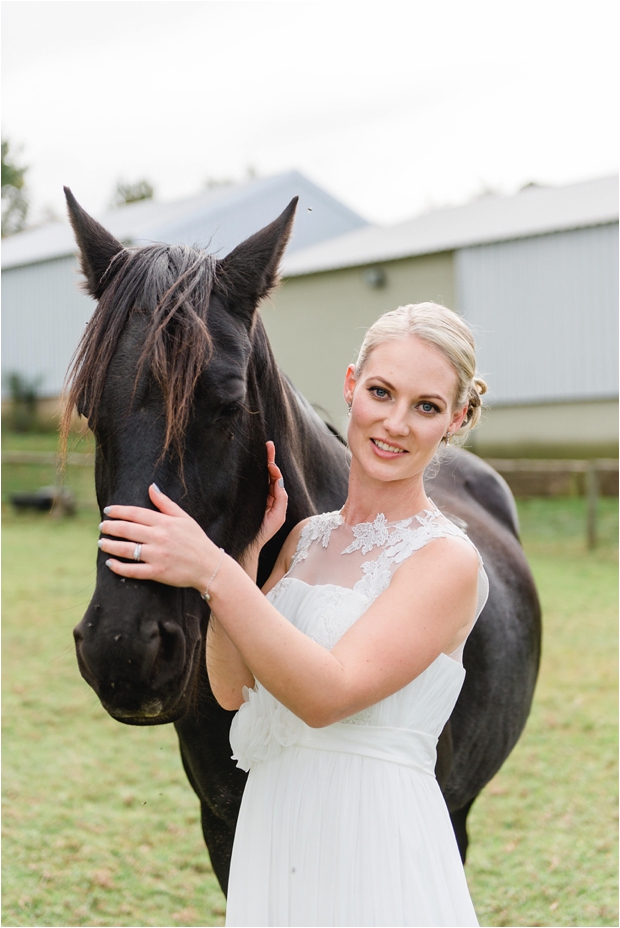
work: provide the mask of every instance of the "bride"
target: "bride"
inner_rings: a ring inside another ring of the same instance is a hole
[[[287,498],[272,442],[267,442],[269,497],[261,532],[240,565],[210,541],[200,526],[153,484],[149,491],[155,510],[112,505],[106,509],[99,546],[111,556],[106,565],[120,576],[196,588],[208,601],[212,613],[207,641],[207,665],[213,693],[224,709],[239,710],[230,729],[233,757],[249,774],[234,838],[226,925],[385,926],[477,926],[447,809],[434,776],[437,739],[454,706],[466,675],[461,660],[464,644],[486,600],[488,585],[478,552],[464,533],[438,511],[424,491],[424,473],[442,445],[476,425],[486,386],[476,372],[473,338],[463,320],[445,307],[425,302],[386,313],[367,332],[357,362],[347,369],[343,392],[349,409],[350,480],[347,499],[341,511],[311,517],[293,528],[262,591],[255,586],[259,551],[284,523]]]

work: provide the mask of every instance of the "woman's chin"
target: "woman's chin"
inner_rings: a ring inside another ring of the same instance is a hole
[[[399,458],[387,458],[373,457],[369,455],[363,462],[362,466],[367,475],[372,478],[382,481],[387,481],[407,479],[413,477],[415,468],[411,467],[411,460],[405,461]]]

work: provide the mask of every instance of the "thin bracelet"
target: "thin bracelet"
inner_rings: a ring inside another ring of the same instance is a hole
[[[220,546],[220,557],[217,565],[212,575],[207,584],[204,594],[200,594],[203,600],[209,602],[211,598],[209,592],[209,588],[213,582],[219,570],[225,553],[224,549]]]

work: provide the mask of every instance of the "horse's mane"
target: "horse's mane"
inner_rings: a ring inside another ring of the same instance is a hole
[[[207,314],[215,277],[216,258],[203,251],[183,245],[154,244],[120,251],[110,263],[102,282],[109,281],[72,359],[65,385],[66,400],[61,427],[61,446],[65,448],[74,408],[87,418],[91,429],[95,429],[106,377],[120,337],[131,313],[139,312],[148,318],[148,328],[134,383],[134,394],[142,369],[147,361],[164,397],[166,416],[166,429],[163,453],[172,445],[182,458],[183,439],[189,416],[197,380],[211,356],[212,342],[207,325]]]

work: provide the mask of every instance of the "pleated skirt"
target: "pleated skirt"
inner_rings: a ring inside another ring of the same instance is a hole
[[[419,769],[359,755],[292,746],[272,760],[256,763],[251,769],[242,802],[233,850],[226,920],[226,926],[423,926],[478,926],[446,805],[435,778]]]

